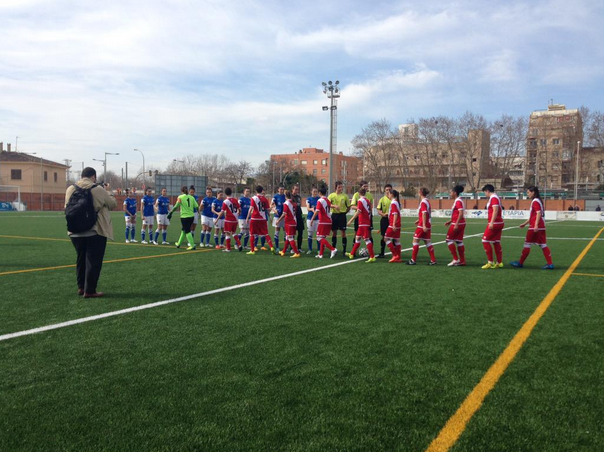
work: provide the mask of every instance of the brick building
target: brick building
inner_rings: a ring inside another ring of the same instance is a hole
[[[583,125],[581,115],[578,109],[568,109],[562,104],[552,104],[545,110],[534,111],[530,116],[528,133],[525,172],[526,183],[550,189],[569,189],[574,186],[575,170],[577,147],[583,143]]]
[[[311,148],[304,148],[293,154],[279,154],[271,155],[270,160],[277,174],[277,180],[283,180],[283,175],[292,171],[300,171],[314,176],[319,180],[328,184],[329,174],[329,152],[325,152],[323,149]],[[333,173],[334,181],[339,180],[343,181],[347,193],[354,193],[354,189],[362,176],[362,159],[357,157],[347,156],[340,152],[333,155],[334,164]]]

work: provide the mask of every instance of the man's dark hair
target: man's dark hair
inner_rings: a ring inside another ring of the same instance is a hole
[[[192,184],[189,188],[189,190],[195,190],[195,186],[193,185]]]
[[[491,184],[486,184],[483,188],[482,186],[482,191],[488,191],[494,193],[495,191],[495,189],[493,185]]]
[[[255,191],[256,189],[256,193],[260,194],[261,193],[265,190],[264,189],[262,186],[258,185],[257,187],[256,185]]]
[[[283,184],[279,184],[278,189],[282,188],[286,188],[285,187]]]
[[[244,190],[242,191],[249,190],[251,191],[249,187],[248,188],[247,186],[242,189]]]
[[[226,187],[228,188],[225,188],[224,192],[227,196],[231,196],[232,194],[232,189],[230,187]]]
[[[453,191],[459,195],[464,191],[464,187],[460,185],[457,185],[453,187],[452,191]]]
[[[339,186],[343,186],[343,182],[339,180],[338,179],[335,183],[335,187],[337,188]]]
[[[386,183],[388,184],[385,184],[384,189],[388,188],[392,189],[393,187],[390,183]]]
[[[368,184],[368,182],[364,180],[362,180],[359,182],[359,186],[362,186]]]
[[[96,171],[94,168],[90,167],[87,167],[83,169],[81,175],[82,178],[90,178],[94,176],[96,176]]]
[[[325,196],[327,192],[327,187],[324,185],[322,185],[318,190],[321,195]]]

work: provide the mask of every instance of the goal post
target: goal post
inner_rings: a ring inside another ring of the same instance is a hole
[[[26,210],[26,206],[22,203],[21,198],[21,193],[20,186],[10,185],[0,185],[0,211],[22,211]]]

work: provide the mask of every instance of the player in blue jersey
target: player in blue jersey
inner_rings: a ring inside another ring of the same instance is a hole
[[[133,191],[127,189],[127,196],[124,201],[123,205],[123,209],[125,216],[125,220],[126,226],[125,233],[126,243],[136,243],[135,236],[136,221],[137,203],[135,196]]]
[[[193,209],[194,213],[193,222],[191,226],[191,234],[194,240],[195,237],[195,233],[196,227],[199,222],[199,215],[198,208]],[[189,193],[195,200],[195,201],[199,203],[199,196],[195,194],[195,188],[192,184],[189,188]],[[191,244],[188,245],[190,246],[195,246],[195,243]],[[203,239],[203,234],[202,236],[202,241]]]
[[[162,239],[163,237],[162,245],[169,245],[169,242],[167,242],[167,227],[169,226],[170,222],[168,218],[168,214],[170,209],[170,199],[167,195],[167,189],[162,187],[161,191],[161,195],[156,199],[155,206],[157,213],[157,218],[158,228],[155,233],[155,237],[153,241],[153,245],[158,245],[158,240],[160,232],[162,233]]]
[[[224,199],[224,195],[222,191],[218,191],[217,197],[212,204],[212,209],[214,229],[214,240],[216,249],[220,249],[224,248],[223,244],[225,239],[224,228],[224,218],[220,214],[222,210]],[[218,241],[220,236],[220,242]]]
[[[141,201],[142,222],[141,237],[141,243],[145,244],[153,242],[153,233],[155,210],[154,205],[155,203],[155,199],[152,195],[152,189],[147,187],[146,192]],[[146,239],[148,233],[149,240],[147,243]]]
[[[251,191],[248,187],[244,188],[243,196],[239,199],[239,203],[240,207],[238,219],[240,232],[239,235],[240,242],[243,236],[243,247],[247,249],[250,236],[250,227],[249,220],[247,219],[251,201]]]
[[[285,188],[281,183],[278,188],[278,193],[274,195],[274,196],[271,202],[271,208],[274,214],[273,220],[274,234],[274,246],[276,251],[279,252],[279,235],[281,228],[284,228],[284,219],[278,220],[282,217],[283,211],[283,207],[286,199],[285,194]]]
[[[311,196],[306,199],[307,214],[308,244],[308,250],[306,254],[312,254],[313,233],[317,233],[318,223],[316,220],[315,222],[311,221],[315,211],[317,203],[320,198],[319,193],[317,188],[312,188]],[[318,241],[317,243],[317,252],[320,249]]]
[[[211,247],[210,243],[211,233],[213,225],[213,217],[212,208],[213,202],[217,199],[213,196],[213,192],[211,187],[206,187],[206,197],[202,201],[200,205],[201,213],[201,222],[202,226],[201,239],[200,247]]]

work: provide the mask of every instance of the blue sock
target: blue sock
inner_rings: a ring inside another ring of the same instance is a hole
[[[248,234],[244,236],[244,246],[246,247],[248,246],[249,238],[250,238],[249,234]]]
[[[216,246],[218,246],[219,242],[218,241],[218,235],[216,234],[214,234],[214,241]]]
[[[142,229],[141,232],[141,241],[145,241],[146,233],[145,234],[145,229]]]
[[[274,238],[274,245],[277,250],[279,247],[279,234],[277,233],[275,233]]]
[[[159,230],[157,230],[156,229],[155,234],[154,240],[156,243],[159,237]]]
[[[167,240],[167,231],[164,230],[162,233],[162,237],[164,242],[168,241]]]
[[[135,227],[131,227],[131,239],[134,240],[135,238]]]
[[[223,233],[220,238],[220,244],[223,245],[225,240],[225,234]]]
[[[312,242],[313,244],[312,234],[313,233],[309,232],[307,241],[308,243],[308,247],[309,251],[312,251]]]
[[[129,229],[131,228],[127,227],[125,229],[125,239],[128,240],[129,240]]]
[[[261,246],[264,247],[266,242],[266,236],[262,236],[261,239]]]

